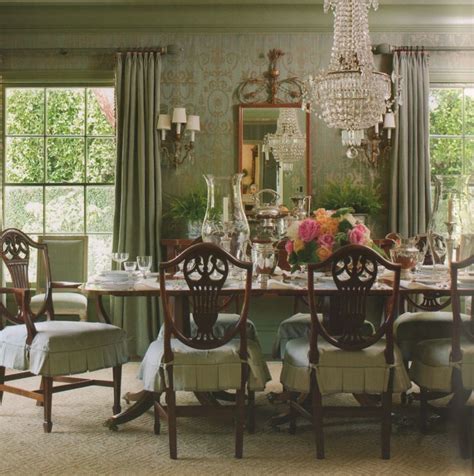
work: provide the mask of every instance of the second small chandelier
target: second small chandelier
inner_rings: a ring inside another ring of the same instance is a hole
[[[263,142],[265,154],[271,151],[275,160],[283,164],[288,163],[292,163],[303,160],[306,148],[306,137],[301,131],[298,124],[297,113],[297,108],[280,108],[279,115],[277,122],[277,128],[275,133],[267,133],[264,137]]]

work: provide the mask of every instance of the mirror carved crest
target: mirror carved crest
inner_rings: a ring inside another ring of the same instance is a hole
[[[279,60],[286,54],[280,49],[273,49],[268,52],[269,66],[268,70],[259,78],[252,77],[245,80],[240,84],[236,92],[237,98],[241,104],[250,104],[261,103],[276,104],[301,103],[303,94],[303,83],[296,77],[291,77],[284,79],[280,79],[280,71],[278,67]]]

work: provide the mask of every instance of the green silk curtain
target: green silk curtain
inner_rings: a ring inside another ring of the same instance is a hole
[[[390,188],[390,231],[399,233],[405,237],[409,237],[426,232],[431,211],[430,182],[429,120],[429,68],[427,54],[421,51],[398,51],[394,53],[393,68],[399,82],[401,77],[401,102],[396,119],[396,127],[393,147],[391,183]]]
[[[162,211],[160,153],[156,120],[159,114],[160,96],[161,57],[159,53],[148,52],[117,54],[116,77],[117,126],[117,151],[114,228],[113,233],[113,251],[128,252],[130,260],[135,260],[138,255],[150,255],[154,258],[152,270],[156,271],[160,258],[160,231]],[[112,317],[113,323],[125,329],[129,336],[129,351],[131,356],[136,355],[143,356],[150,342],[156,338],[159,326],[159,311],[158,298],[113,298],[112,303]]]

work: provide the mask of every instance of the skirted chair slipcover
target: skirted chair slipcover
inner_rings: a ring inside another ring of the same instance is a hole
[[[239,314],[231,313],[219,313],[217,321],[213,327],[214,335],[218,338],[222,338],[229,329],[235,327],[240,317]],[[247,338],[254,341],[259,342],[259,340],[256,327],[251,320],[247,320]],[[196,331],[196,325],[193,318],[191,312],[190,317],[190,324],[191,334],[194,334]],[[158,339],[163,336],[164,326],[161,326]]]
[[[461,371],[463,388],[467,390],[474,390],[474,344],[466,339],[461,339],[461,345],[462,359],[456,363],[451,360],[452,344],[451,338],[447,339],[432,339],[419,342],[414,349],[412,364],[410,368],[410,377],[416,384],[431,391],[444,392],[452,392],[452,376],[454,367]]]
[[[239,346],[239,340],[233,341],[222,347],[211,352],[189,348],[174,338],[172,346],[175,355],[174,366],[174,386],[176,390],[189,391],[217,391],[238,388],[240,384],[241,368],[241,361],[238,354]],[[160,392],[164,391],[167,382],[163,382],[161,373],[163,352],[163,337],[164,327],[162,327],[158,337],[149,347],[140,366],[138,377],[143,381],[145,390]],[[249,389],[256,391],[264,390],[265,384],[272,379],[262,353],[256,328],[252,321],[247,320],[247,331],[250,374],[249,379]],[[229,313],[220,313],[213,328],[214,335],[218,338],[222,338],[230,328],[235,327],[240,317],[239,314]],[[197,328],[191,313],[190,318],[191,335],[195,335]]]
[[[272,353],[273,358],[284,358],[286,346],[289,341],[303,337],[308,338],[311,324],[311,317],[309,313],[297,313],[284,320],[280,323],[274,343]],[[365,321],[362,331],[362,335],[372,335],[374,331],[374,327],[372,323],[368,321]],[[323,317],[322,314],[318,314],[318,317],[321,321]]]
[[[407,362],[413,360],[414,352],[418,343],[424,340],[446,338],[450,337],[452,329],[453,321],[452,312],[446,311],[421,311],[417,312],[407,312],[402,314],[395,320],[394,327],[394,334],[398,345],[402,353],[403,359]],[[470,320],[469,316],[465,314],[460,314],[463,321]]]
[[[178,391],[216,391],[232,389],[238,389],[241,384],[241,360],[239,356],[239,340],[233,340],[223,346],[211,351],[190,348],[176,339],[172,339],[171,344],[174,355],[173,368],[173,379],[174,389]],[[140,367],[139,377],[143,382],[145,390],[163,392],[169,382],[163,380],[166,376],[166,372],[159,372],[167,366],[162,363],[164,340],[160,337],[149,346]],[[248,362],[250,370],[248,384],[249,390],[260,391],[264,389],[265,385],[271,378],[268,368],[263,358],[259,343],[254,340],[248,339]]]
[[[122,329],[108,324],[61,321],[47,321],[34,324],[37,332],[30,346],[26,344],[27,330],[25,325],[14,325],[5,327],[0,333],[0,366],[21,371],[28,371],[36,375],[49,376],[69,375],[113,367],[126,363],[128,359],[126,334]]]
[[[410,380],[405,370],[399,349],[395,345],[394,352],[395,361],[393,365],[386,364],[384,355],[385,341],[381,340],[365,349],[356,351],[347,351],[337,348],[320,338],[318,342],[318,348],[320,352],[320,359],[318,364],[314,366],[319,387],[322,394],[339,393],[381,393],[387,390],[390,368],[394,368],[393,392],[405,392],[411,385]],[[308,356],[310,344],[307,338],[299,338],[288,341],[283,361],[282,373],[280,379],[285,388],[294,391],[308,393],[310,389],[310,376],[312,368]]]

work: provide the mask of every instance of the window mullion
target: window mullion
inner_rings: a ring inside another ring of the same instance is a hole
[[[45,86],[44,91],[44,111],[43,140],[44,148],[43,157],[43,198],[43,235],[46,235],[46,193],[47,171],[47,89]]]

